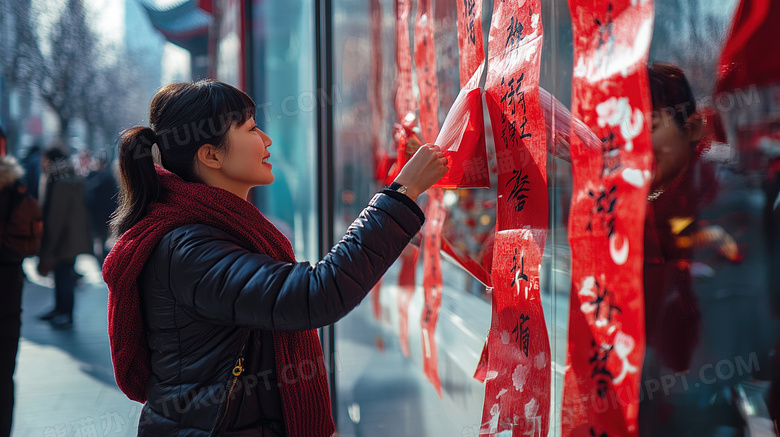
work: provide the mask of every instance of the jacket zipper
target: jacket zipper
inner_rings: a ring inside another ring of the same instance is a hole
[[[232,382],[230,383],[230,387],[227,393],[226,398],[220,409],[219,419],[209,435],[213,436],[220,427],[226,416],[232,395],[238,380],[244,370],[243,363],[244,365],[244,354],[251,332],[250,330],[244,338],[243,344],[236,361],[236,363],[231,372],[232,374]]]

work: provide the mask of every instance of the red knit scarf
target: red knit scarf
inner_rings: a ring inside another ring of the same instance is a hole
[[[141,310],[137,279],[152,251],[164,235],[175,228],[188,224],[199,223],[215,227],[251,244],[256,252],[266,254],[280,261],[295,262],[294,254],[289,240],[250,203],[225,190],[198,183],[189,183],[158,166],[157,170],[162,184],[168,190],[163,202],[151,204],[147,216],[120,237],[105,260],[102,274],[109,290],[108,305],[108,331],[116,381],[120,389],[131,399],[142,403],[146,401],[146,385],[151,373],[151,365]],[[305,436],[328,437],[334,433],[326,375],[319,375],[311,380],[299,379],[296,384],[283,384],[280,390],[287,434],[291,437]],[[273,332],[277,375],[301,362],[321,362],[323,353],[315,330],[291,332]]]

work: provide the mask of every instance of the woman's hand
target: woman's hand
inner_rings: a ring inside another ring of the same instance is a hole
[[[439,147],[432,144],[426,144],[421,146],[403,168],[395,180],[398,183],[407,187],[407,195],[413,200],[432,186],[449,171],[447,165],[448,161]]]

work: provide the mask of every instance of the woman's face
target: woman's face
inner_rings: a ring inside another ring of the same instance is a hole
[[[267,161],[271,154],[266,149],[272,145],[272,139],[257,127],[254,120],[250,118],[244,124],[232,126],[228,133],[228,147],[222,163],[222,173],[229,179],[241,184],[255,186],[271,184],[274,180],[274,176],[272,172],[272,165]]]
[[[651,189],[664,188],[682,172],[688,166],[694,151],[692,144],[694,140],[690,126],[680,130],[672,115],[666,111],[657,111],[653,113],[652,126],[652,142],[656,166]]]

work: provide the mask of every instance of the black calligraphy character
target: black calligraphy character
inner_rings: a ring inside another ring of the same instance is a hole
[[[526,133],[525,131],[526,125],[528,121],[527,116],[523,115],[522,119],[522,123],[520,126],[520,139],[531,137],[533,135],[530,133]]]
[[[608,46],[607,48],[606,55],[609,56],[614,52],[614,43],[616,40],[614,33],[614,20],[612,14],[613,6],[611,2],[610,2],[607,9],[606,18],[603,23],[599,18],[594,19],[595,24],[599,27],[599,40],[597,49],[601,51],[604,46]]]
[[[475,0],[465,0],[463,1],[466,18],[466,32],[468,40],[470,40],[473,45],[476,41],[475,27],[475,23],[474,23],[476,16],[474,9],[475,7]]]
[[[597,433],[593,427],[590,428],[590,433],[591,437],[609,437],[609,435],[605,432],[598,434]]]
[[[502,104],[504,111],[511,110],[511,114],[515,114],[516,107],[514,100],[516,94],[520,100],[522,97],[523,111],[524,114],[526,111],[524,93],[520,97],[521,91],[520,91],[524,77],[524,73],[522,73],[519,78],[512,78],[506,83],[507,91],[502,96],[500,100]],[[505,79],[503,76],[501,80],[501,85],[505,86]]]
[[[516,202],[515,208],[516,212],[520,212],[524,209],[526,200],[529,196],[524,193],[529,192],[531,188],[527,187],[530,183],[528,175],[523,175],[521,170],[512,169],[513,175],[507,183],[506,186],[507,187],[514,182],[514,185],[507,200],[508,201],[514,199]]]
[[[593,365],[592,378],[597,378],[597,392],[601,398],[606,398],[609,382],[612,381],[613,377],[612,373],[607,368],[607,360],[614,347],[613,345],[602,345],[600,348],[596,343],[594,339],[591,345],[594,350],[594,355],[589,359],[589,363]]]
[[[517,342],[519,337],[522,341],[521,343],[523,352],[526,357],[528,356],[529,345],[530,341],[530,327],[525,326],[525,322],[530,321],[530,316],[526,316],[525,314],[521,314],[519,322],[516,323],[516,325],[511,333],[515,335],[515,342]]]
[[[507,29],[508,33],[506,42],[505,47],[518,43],[524,39],[524,35],[523,37],[522,34],[524,27],[522,23],[519,18],[517,20],[513,15],[510,19],[510,23]]]
[[[502,86],[506,85],[507,89],[500,99],[502,106],[502,129],[501,136],[506,148],[509,148],[510,144],[514,147],[518,145],[518,141],[527,138],[532,137],[532,134],[525,131],[528,120],[526,114],[527,110],[524,91],[521,91],[522,83],[524,79],[524,73],[522,73],[519,78],[511,78],[507,83],[503,76],[500,82]],[[515,121],[508,121],[507,112],[516,115],[517,103],[521,104],[522,114],[522,123],[520,126],[520,136],[517,135],[518,131]]]
[[[430,305],[426,303],[424,306],[424,312],[423,323],[427,325],[430,321],[433,314],[433,310]]]
[[[614,132],[610,132],[608,136],[601,138],[602,144],[602,155],[603,159],[602,164],[602,176],[606,176],[611,173],[621,168],[622,168],[619,152],[619,147],[616,143],[616,137]]]
[[[596,202],[590,213],[590,219],[586,229],[592,232],[594,229],[593,224],[594,218],[598,217],[601,221],[602,229],[607,229],[607,234],[610,238],[614,232],[615,216],[615,209],[618,199],[616,192],[618,186],[614,185],[608,190],[600,187],[598,194],[590,190],[587,194]]]
[[[512,147],[517,147],[519,144],[519,139],[517,136],[517,132],[515,127],[514,122],[510,122],[505,112],[502,112],[501,117],[502,121],[502,125],[501,138],[505,145],[505,149]]]
[[[599,283],[595,281],[596,296],[595,300],[586,302],[591,305],[595,305],[595,309],[594,318],[596,322],[605,318],[601,317],[603,305],[606,312],[605,316],[606,320],[606,324],[611,324],[612,320],[612,315],[616,312],[622,314],[622,310],[618,306],[614,305],[615,296],[612,292],[608,291],[606,287],[602,288]]]
[[[519,274],[515,274],[517,267],[517,247],[514,250],[513,262],[513,266],[510,271],[512,275],[512,279],[510,287],[514,287],[517,280],[524,280],[528,281],[529,280],[528,276],[524,272],[524,255],[521,254],[521,266]]]

